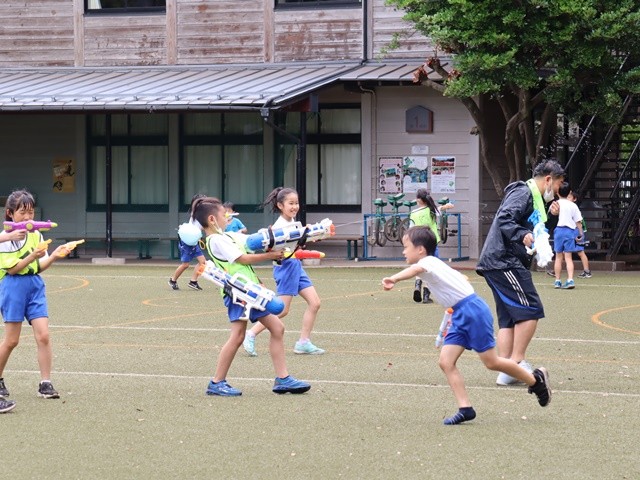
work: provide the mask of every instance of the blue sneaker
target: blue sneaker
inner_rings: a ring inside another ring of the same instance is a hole
[[[226,380],[222,380],[216,383],[211,380],[208,385],[206,392],[207,395],[228,396],[238,396],[243,395],[241,391],[232,387],[228,384]]]
[[[307,392],[312,387],[308,383],[298,380],[290,375],[284,378],[276,377],[273,388],[274,393],[282,394],[286,393],[299,394]]]
[[[558,289],[561,288],[562,288],[562,282],[560,280],[556,280],[554,283],[554,288]]]
[[[575,285],[574,280],[570,279],[572,280],[567,280],[563,287],[562,285],[563,290],[564,289],[574,289],[575,287]]]
[[[294,347],[294,353],[297,354],[320,355],[325,353],[325,350],[320,348],[316,346],[309,340],[303,342],[297,341]]]
[[[257,356],[257,353],[255,349],[255,336],[247,333],[243,342],[243,346],[247,354],[252,357]]]

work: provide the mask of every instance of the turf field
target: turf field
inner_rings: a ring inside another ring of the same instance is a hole
[[[4,442],[0,463],[4,476],[15,479],[243,478],[382,479],[398,478],[505,479],[557,478],[640,479],[640,273],[595,273],[592,279],[578,280],[575,291],[553,290],[553,279],[541,273],[534,273],[547,313],[529,349],[529,362],[549,368],[554,395],[550,406],[542,409],[524,387],[496,387],[495,374],[486,370],[471,351],[459,360],[478,418],[467,424],[445,428],[441,420],[456,411],[455,401],[438,366],[434,340],[442,315],[442,307],[411,302],[412,282],[405,282],[389,293],[381,290],[380,279],[397,268],[308,268],[323,302],[313,340],[328,352],[322,356],[297,356],[292,353],[305,303],[297,298],[285,322],[289,372],[312,383],[309,394],[277,396],[271,392],[274,374],[267,350],[267,333],[257,338],[258,357],[250,358],[240,351],[227,380],[244,393],[240,398],[207,397],[204,393],[220,348],[228,337],[225,309],[213,284],[202,281],[203,293],[185,288],[190,270],[180,278],[181,291],[171,291],[165,282],[176,266],[110,267],[72,264],[56,264],[43,275],[47,284],[54,356],[53,384],[61,394],[61,400],[46,400],[36,397],[38,374],[32,330],[25,324],[21,341],[3,373],[17,409],[0,417]],[[492,296],[481,277],[466,271],[479,294],[493,306]],[[259,269],[259,273],[271,289],[270,269]]]

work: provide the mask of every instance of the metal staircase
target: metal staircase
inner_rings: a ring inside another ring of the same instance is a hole
[[[627,255],[640,255],[640,95],[626,97],[617,120],[613,125],[602,125],[593,118],[585,129],[566,166],[571,166],[582,174],[582,178],[576,191],[581,201],[580,207],[587,224],[588,236],[592,248],[586,252],[591,256],[605,256],[607,260],[617,260]]]

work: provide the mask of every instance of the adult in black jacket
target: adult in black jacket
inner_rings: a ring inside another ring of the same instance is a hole
[[[477,273],[485,278],[494,295],[499,327],[497,342],[499,356],[512,359],[531,372],[532,368],[525,360],[526,350],[537,328],[537,321],[544,316],[543,305],[533,283],[530,267],[532,256],[526,253],[526,247],[531,247],[533,240],[532,214],[537,211],[543,221],[547,221],[549,214],[558,215],[557,203],[553,202],[548,212],[545,203],[552,202],[565,176],[564,169],[555,160],[547,160],[537,165],[533,173],[533,177],[526,182],[519,181],[509,184],[505,190],[505,195],[493,221],[483,247],[476,269]],[[497,384],[504,385],[516,383],[516,379],[502,373],[498,376]]]

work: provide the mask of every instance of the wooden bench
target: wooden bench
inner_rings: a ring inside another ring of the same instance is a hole
[[[333,243],[341,243],[346,241],[347,249],[347,259],[352,260],[358,257],[358,244],[364,241],[363,235],[359,234],[336,234],[321,241],[317,242],[322,244]]]
[[[150,250],[151,242],[170,241],[170,259],[179,259],[178,240],[177,236],[170,237],[168,236],[139,236],[131,235],[129,236],[112,236],[112,242],[137,242],[137,255],[140,260],[151,259]],[[106,236],[102,236],[84,235],[85,242],[100,242],[106,245]],[[68,258],[80,258],[77,247],[70,254]],[[61,238],[55,239],[60,243],[65,243],[72,240]]]

